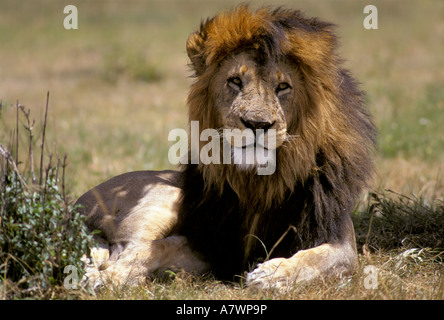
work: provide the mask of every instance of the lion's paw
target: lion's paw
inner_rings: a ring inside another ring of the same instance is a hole
[[[276,258],[258,265],[256,269],[251,272],[247,274],[246,281],[247,286],[252,286],[264,289],[276,288],[280,288],[288,286],[291,279],[291,273],[289,269],[289,264],[288,259],[282,258]]]
[[[96,270],[88,270],[83,277],[81,282],[83,286],[91,288],[95,290],[102,288],[104,285],[104,279],[100,271]]]
[[[128,280],[128,274],[125,272],[113,266],[105,270],[93,270],[89,272],[86,272],[83,281],[86,285],[86,286],[91,288],[97,290],[109,285],[113,287],[120,287],[124,285],[131,284]]]
[[[301,257],[293,257],[288,259],[284,258],[275,258],[258,265],[256,269],[247,274],[246,281],[247,286],[257,287],[264,289],[275,288],[282,289],[289,288],[297,283],[308,281],[318,278],[321,274],[320,270],[311,264],[301,259]]]
[[[148,274],[144,268],[137,268],[137,266],[129,266],[126,264],[121,265],[117,263],[110,266],[107,269],[98,271],[97,269],[89,272],[87,271],[84,277],[84,283],[89,287],[95,290],[110,286],[111,288],[134,287],[146,282]]]

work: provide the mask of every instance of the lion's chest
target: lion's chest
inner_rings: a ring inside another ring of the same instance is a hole
[[[234,275],[238,275],[250,268],[253,263],[264,260],[271,252],[271,256],[288,257],[302,248],[300,238],[295,232],[300,223],[300,213],[304,207],[305,199],[301,197],[293,197],[284,205],[266,210],[256,210],[240,204],[237,195],[228,187],[221,196],[218,192],[207,192],[203,194],[203,182],[198,179],[194,179],[185,191],[180,211],[180,222],[176,232],[187,237],[193,249],[201,253],[212,266],[212,271],[217,277],[232,280]]]

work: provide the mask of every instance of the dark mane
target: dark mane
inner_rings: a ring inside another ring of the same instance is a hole
[[[344,214],[340,204],[328,198],[334,191],[326,182],[322,186],[319,179],[311,178],[303,184],[296,185],[284,203],[275,206],[261,212],[256,212],[257,216],[239,202],[239,198],[233,190],[228,187],[222,195],[215,189],[204,192],[204,182],[198,170],[196,165],[188,165],[183,174],[182,179],[183,196],[180,213],[181,217],[180,223],[174,233],[178,233],[187,237],[193,247],[205,257],[213,266],[212,272],[217,278],[233,280],[233,276],[242,274],[242,271],[248,270],[255,262],[262,261],[266,258],[281,257],[289,257],[299,250],[306,249],[331,241],[337,241],[342,232],[341,225],[335,215],[339,213]],[[257,224],[254,234],[250,233],[253,222]],[[347,207],[352,207],[350,202]]]

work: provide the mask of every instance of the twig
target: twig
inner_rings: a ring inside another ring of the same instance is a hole
[[[46,201],[45,200],[47,192],[47,185],[50,171],[52,167],[52,158],[53,154],[51,153],[49,156],[49,162],[47,167],[45,170],[45,178],[43,186],[43,205],[44,205]]]
[[[63,198],[65,202],[66,205],[67,203],[67,202],[65,190],[65,170],[67,163],[66,165],[67,154],[65,154],[64,157],[62,167],[62,188]]]
[[[26,113],[24,106],[18,106],[21,108],[22,112],[26,118],[27,124],[23,124],[24,128],[28,131],[29,135],[29,148],[30,166],[30,170],[31,174],[32,184],[36,184],[36,180],[34,168],[33,144],[33,136],[34,138],[33,130],[35,122],[35,120],[32,121],[32,124],[29,117],[30,113],[30,108]]]
[[[2,155],[12,167],[14,171],[15,171],[18,178],[22,184],[23,187],[27,188],[27,184],[26,183],[23,179],[15,162],[12,155],[11,154],[4,146],[0,144],[0,155]]]
[[[49,157],[49,162],[46,170],[45,171],[45,179],[43,189],[43,197],[42,202],[43,210],[41,216],[41,226],[44,226],[44,220],[46,209],[45,209],[47,190],[47,186],[49,175],[50,170],[52,166],[52,154],[50,154]]]
[[[16,104],[17,109],[16,112],[16,151],[16,158],[15,163],[18,167],[19,161],[18,155],[19,137],[19,104],[17,99]],[[18,182],[16,182],[15,185],[15,191],[17,195],[18,187]]]
[[[274,250],[280,243],[283,240],[290,230],[293,230],[297,235],[297,230],[295,226],[291,225],[288,228],[281,236],[273,246],[266,257],[265,260],[266,261],[270,258],[272,253]]]
[[[19,104],[17,99],[16,104],[17,109],[16,112],[16,151],[16,159],[15,161],[18,166],[19,162],[18,154],[19,134]]]
[[[45,135],[47,119],[48,110],[49,100],[49,90],[47,93],[46,105],[45,116],[44,122],[42,139],[41,148],[40,170],[40,176],[39,183],[40,187],[42,185],[43,169],[43,161],[44,149]]]
[[[55,178],[55,183],[57,187],[59,184],[59,171],[61,163],[61,160],[57,151],[56,149],[57,165],[56,164]]]

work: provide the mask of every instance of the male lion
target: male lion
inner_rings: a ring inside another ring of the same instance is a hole
[[[89,228],[100,230],[100,249],[93,252],[98,269],[88,273],[88,277],[96,285],[107,279],[116,284],[137,284],[140,280],[168,269],[198,274],[210,272],[218,278],[231,280],[247,271],[246,284],[263,288],[288,286],[296,282],[309,280],[322,276],[343,275],[353,271],[357,258],[354,231],[350,216],[355,202],[372,172],[371,152],[374,147],[375,128],[364,107],[363,95],[348,71],[341,67],[341,61],[336,52],[336,38],[331,24],[304,17],[300,12],[281,8],[263,8],[253,12],[248,6],[241,6],[231,11],[221,13],[201,24],[200,29],[191,34],[187,42],[187,50],[196,79],[191,88],[188,99],[189,121],[199,121],[199,131],[212,128],[221,132],[225,129],[249,130],[266,135],[261,147],[274,152],[275,171],[271,174],[258,175],[258,169],[267,164],[257,158],[251,163],[192,163],[184,165],[181,171],[147,171],[127,173],[113,178],[89,191],[78,200],[88,218]],[[245,155],[248,148],[243,140],[236,145],[230,141],[232,151]]]

